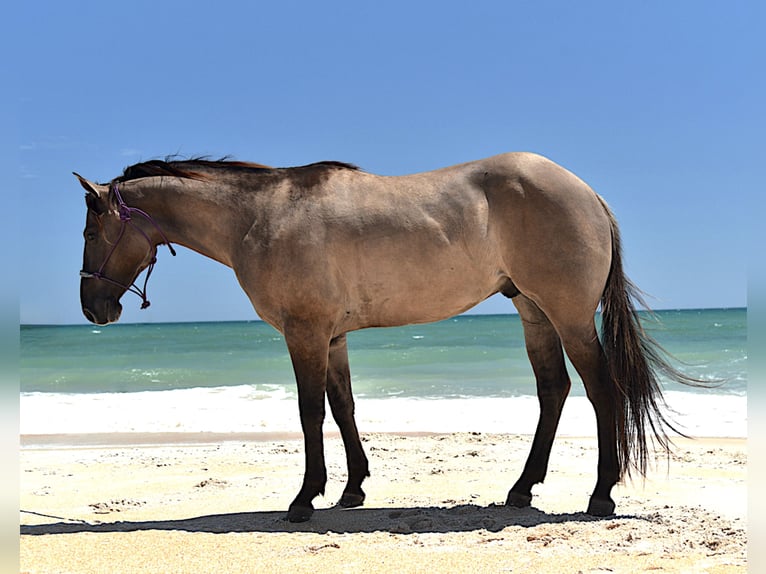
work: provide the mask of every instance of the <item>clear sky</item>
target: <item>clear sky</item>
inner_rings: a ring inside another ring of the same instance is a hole
[[[628,273],[658,309],[745,306],[747,301],[746,208],[763,206],[763,66],[759,3],[530,1],[255,2],[136,1],[128,2],[26,2],[6,6],[4,53],[10,65],[11,132],[17,135],[10,151],[18,166],[4,176],[5,187],[21,191],[10,202],[13,233],[18,235],[19,318],[22,323],[82,323],[78,291],[85,209],[82,191],[71,171],[100,182],[118,176],[126,165],[171,154],[225,156],[281,167],[331,159],[355,163],[367,171],[392,175],[428,170],[511,150],[540,152],[575,172],[607,199],[621,224]],[[255,319],[255,314],[229,269],[181,248],[174,259],[162,248],[148,291],[153,306],[141,312],[137,296],[124,296],[123,322]],[[477,308],[479,312],[512,312],[511,303],[495,297]]]

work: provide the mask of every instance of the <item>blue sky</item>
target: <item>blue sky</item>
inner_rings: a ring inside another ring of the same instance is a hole
[[[85,210],[82,191],[71,171],[101,182],[117,176],[126,165],[171,154],[225,156],[283,167],[330,159],[354,162],[367,171],[390,175],[423,171],[511,150],[540,152],[575,172],[607,199],[621,223],[628,274],[648,294],[655,309],[746,306],[748,210],[762,207],[764,69],[755,62],[762,45],[757,3],[641,2],[344,2],[152,2],[13,3],[3,47],[11,62],[12,87],[4,95],[14,112],[8,132],[16,135],[8,151],[17,164],[4,172],[5,188],[18,190],[19,219],[11,215],[5,232],[19,236],[20,251],[9,256],[18,270],[19,318],[22,323],[83,323],[78,292]],[[150,309],[140,312],[138,297],[124,296],[123,322],[255,319],[255,314],[229,269],[183,249],[175,259],[163,249],[149,285]],[[512,312],[509,301],[494,298],[478,307],[479,312]]]

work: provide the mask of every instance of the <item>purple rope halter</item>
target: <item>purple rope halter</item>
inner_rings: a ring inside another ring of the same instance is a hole
[[[141,309],[145,309],[150,306],[150,302],[147,298],[146,291],[149,278],[157,261],[156,255],[153,256],[148,266],[144,281],[143,288],[139,288],[135,282],[129,285],[116,281],[105,276],[103,271],[107,263],[115,251],[124,234],[126,226],[130,224],[144,236],[151,249],[155,248],[150,238],[142,229],[133,223],[132,217],[133,213],[141,216],[155,227],[163,239],[160,245],[167,245],[172,255],[176,255],[174,248],[165,234],[152,217],[141,209],[127,206],[118,190],[118,184],[114,182],[112,189],[118,205],[118,211],[121,223],[119,235],[105,259],[97,271],[93,273],[80,270],[80,277],[84,278],[102,280],[120,287],[139,296],[142,300]]]

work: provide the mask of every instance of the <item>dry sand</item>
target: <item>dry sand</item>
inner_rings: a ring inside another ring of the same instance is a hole
[[[599,520],[583,513],[595,480],[596,446],[593,438],[560,438],[556,441],[546,484],[536,487],[532,508],[514,509],[503,506],[506,494],[524,464],[530,436],[462,433],[446,435],[371,434],[363,437],[373,473],[364,485],[368,497],[363,508],[347,510],[332,507],[345,482],[345,464],[341,440],[331,435],[326,441],[329,480],[326,496],[315,501],[317,511],[309,523],[293,524],[284,521],[286,508],[300,486],[303,465],[302,442],[296,435],[112,435],[68,437],[23,437],[20,458],[20,572],[134,573],[387,572],[529,572],[533,573],[746,572],[746,442],[742,439],[676,440],[678,448],[668,465],[663,457],[651,471],[648,479],[616,487],[617,516]]]

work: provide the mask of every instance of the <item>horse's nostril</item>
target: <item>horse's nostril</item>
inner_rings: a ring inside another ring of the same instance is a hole
[[[82,309],[84,315],[88,321],[92,323],[96,323],[97,322],[95,316],[89,309],[85,308]]]

